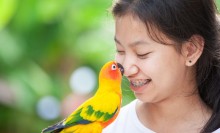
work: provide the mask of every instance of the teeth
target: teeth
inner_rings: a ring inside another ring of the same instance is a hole
[[[146,83],[150,81],[151,80],[143,79],[136,79],[138,80],[134,80],[130,81],[131,85],[135,87],[139,87],[145,85]]]

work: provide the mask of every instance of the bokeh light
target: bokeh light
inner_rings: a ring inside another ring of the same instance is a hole
[[[41,99],[39,101],[37,105],[37,112],[40,117],[46,120],[52,120],[58,118],[60,115],[60,103],[57,98],[56,98],[52,96],[46,96]]]
[[[84,66],[82,67],[81,67],[75,70],[72,74],[70,78],[70,85],[73,92],[77,94],[84,95],[91,93],[94,89],[96,85],[97,79],[96,81],[97,77],[94,71],[90,67]]]

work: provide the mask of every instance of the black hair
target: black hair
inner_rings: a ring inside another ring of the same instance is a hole
[[[203,37],[205,42],[203,52],[201,56],[198,60],[196,64],[196,79],[198,86],[198,91],[200,96],[203,101],[208,107],[212,109],[213,113],[204,127],[201,132],[206,133],[212,132],[219,128],[220,128],[220,43],[219,39],[220,35],[219,24],[217,17],[217,11],[216,6],[214,0],[119,0],[113,4],[112,12],[115,17],[119,17],[123,16],[127,14],[131,14],[137,17],[146,24],[148,31],[151,26],[155,27],[165,35],[179,44],[183,44],[183,42],[187,41],[194,35],[199,35]]]

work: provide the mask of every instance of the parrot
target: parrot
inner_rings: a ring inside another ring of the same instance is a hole
[[[119,113],[122,101],[122,94],[121,87],[122,77],[124,72],[124,68],[121,64],[114,61],[110,61],[106,63],[105,63],[101,69],[99,73],[98,88],[95,94],[90,98],[83,103],[76,109],[70,115],[60,122],[57,123],[44,129],[43,129],[41,133],[101,133],[103,129],[113,122],[115,120]]]

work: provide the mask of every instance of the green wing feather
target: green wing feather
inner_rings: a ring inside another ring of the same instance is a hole
[[[112,118],[115,114],[117,112],[118,108],[117,107],[113,113],[103,112],[99,110],[94,110],[92,106],[90,105],[87,106],[82,108],[81,108],[78,110],[73,114],[68,117],[68,119],[66,119],[65,124],[67,126],[79,124],[88,124],[92,122],[97,121],[103,122],[107,121]],[[87,111],[84,111],[85,110]]]
[[[91,98],[88,100],[83,104],[75,111],[64,121],[64,125],[67,126],[79,124],[87,124],[93,122],[105,122],[112,118],[118,110],[120,105],[121,100],[119,96],[114,94],[115,93],[111,93],[107,92],[109,93],[102,93],[102,95],[96,95],[96,96]]]

